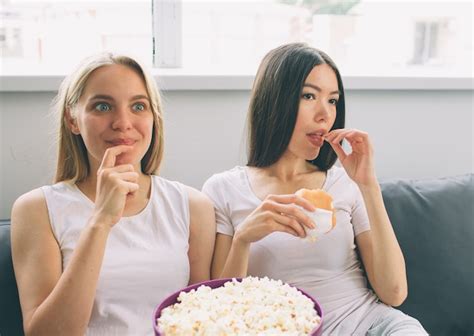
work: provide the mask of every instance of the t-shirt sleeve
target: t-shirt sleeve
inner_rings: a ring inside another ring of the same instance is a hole
[[[363,198],[359,188],[355,183],[352,183],[354,195],[354,203],[352,209],[352,222],[354,233],[354,237],[365,231],[370,230],[370,225],[367,212]]]
[[[222,192],[226,190],[225,185],[222,180],[219,176],[214,175],[207,180],[204,184],[202,188],[202,192],[208,196],[211,200],[213,202],[215,213],[217,228],[217,233],[233,236],[234,234],[234,228],[232,222],[230,218],[228,209],[226,206],[226,200],[224,192]]]

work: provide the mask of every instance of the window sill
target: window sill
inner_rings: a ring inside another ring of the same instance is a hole
[[[472,77],[409,77],[351,76],[343,77],[345,90],[474,90],[474,81]],[[241,90],[246,91],[251,89],[254,77],[253,75],[216,75],[194,74],[160,74],[154,70],[154,76],[159,86],[162,91],[178,91],[191,90],[195,91],[204,90]],[[30,75],[8,75],[0,74],[0,92],[56,92],[64,76],[59,74],[51,75],[44,75],[40,74]]]

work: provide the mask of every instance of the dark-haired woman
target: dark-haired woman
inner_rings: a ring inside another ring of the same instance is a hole
[[[375,172],[372,146],[368,134],[354,129],[345,129],[345,99],[341,76],[334,62],[324,53],[305,44],[296,43],[282,46],[269,52],[262,61],[254,83],[249,110],[249,150],[247,167],[239,166],[211,177],[202,189],[214,202],[217,224],[217,233],[212,272],[214,278],[225,277],[266,276],[292,284],[310,293],[321,302],[325,314],[324,333],[329,335],[393,335],[427,334],[417,320],[391,307],[400,305],[407,297],[407,283],[404,259],[386,211]],[[302,209],[314,211],[314,207],[304,199],[294,194],[299,188],[322,189],[333,196],[337,222],[335,229],[313,242],[305,239],[305,228],[311,228],[315,225]],[[350,144],[352,150],[349,154],[341,146],[343,139]],[[342,167],[333,166],[338,158]],[[368,289],[366,274],[373,289]]]

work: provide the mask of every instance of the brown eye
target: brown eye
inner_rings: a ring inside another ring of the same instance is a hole
[[[307,100],[312,100],[316,99],[315,95],[310,93],[306,93],[302,95],[303,98]]]

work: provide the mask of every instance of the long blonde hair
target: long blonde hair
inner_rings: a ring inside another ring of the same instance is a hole
[[[59,115],[60,123],[58,138],[58,148],[57,165],[54,182],[69,180],[75,183],[83,180],[90,174],[90,167],[86,148],[81,135],[74,135],[67,124],[67,110],[72,111],[79,100],[89,77],[93,71],[103,66],[117,64],[127,66],[139,74],[144,81],[151,104],[153,115],[153,127],[151,143],[149,148],[141,161],[142,173],[149,174],[157,173],[163,156],[163,141],[164,143],[162,110],[160,93],[153,78],[147,73],[142,65],[130,57],[123,55],[117,55],[110,53],[100,53],[84,60],[74,72],[63,80],[53,104],[53,111]]]

